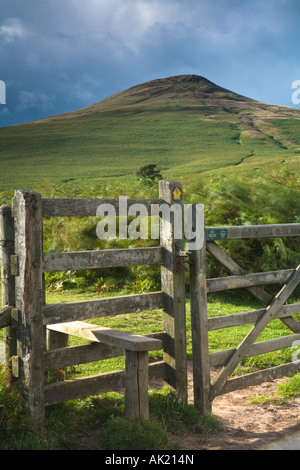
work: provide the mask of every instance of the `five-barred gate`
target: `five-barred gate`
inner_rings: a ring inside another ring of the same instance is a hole
[[[300,281],[300,268],[269,272],[248,274],[217,244],[216,240],[245,239],[283,237],[300,237],[300,224],[265,225],[257,226],[207,227],[203,226],[206,241],[202,248],[192,254],[194,262],[191,269],[191,304],[193,345],[194,401],[204,414],[210,414],[213,400],[219,395],[284,376],[289,376],[300,372],[300,363],[297,361],[232,378],[232,374],[241,361],[245,358],[290,347],[300,342],[300,324],[294,316],[300,314],[300,303],[286,303]],[[239,288],[245,288],[265,307],[258,310],[227,315],[221,317],[207,318],[207,294],[214,292]],[[236,348],[209,354],[208,332],[224,328],[234,327],[253,323],[252,329]],[[290,329],[293,334],[266,341],[256,342],[259,336],[273,319],[279,319]],[[207,279],[206,272],[206,255],[208,251],[232,276],[213,279]],[[272,284],[284,284],[274,298],[261,286]],[[211,383],[211,366],[221,367],[219,374]]]
[[[285,304],[300,280],[300,268],[264,273],[248,274],[216,243],[218,239],[300,236],[300,224],[205,228],[203,205],[192,205],[192,217],[183,218],[182,187],[178,182],[162,180],[159,184],[159,199],[126,199],[127,207],[140,213],[145,207],[144,216],[156,205],[155,215],[160,214],[159,247],[56,253],[43,253],[43,218],[71,216],[79,217],[96,216],[98,206],[112,207],[115,217],[121,215],[120,199],[79,199],[44,198],[32,191],[16,191],[12,206],[4,205],[0,209],[2,308],[0,312],[0,328],[4,328],[7,373],[12,380],[20,380],[26,405],[36,423],[43,423],[45,407],[76,398],[125,388],[125,412],[128,419],[148,418],[148,379],[157,375],[176,390],[179,398],[187,401],[186,313],[185,308],[185,275],[188,261],[190,286],[194,392],[194,404],[205,414],[210,414],[214,397],[233,390],[300,371],[299,363],[291,363],[243,376],[231,378],[232,373],[243,358],[292,346],[294,342],[300,340],[300,326],[294,316],[300,313],[300,304]],[[161,266],[161,291],[140,294],[48,305],[45,300],[44,273],[59,271],[157,264]],[[207,295],[211,292],[242,287],[248,289],[265,307],[259,310],[214,318],[207,318]],[[87,323],[88,319],[162,309],[162,332],[144,335],[137,335]],[[125,370],[48,384],[48,371],[100,360],[125,355]],[[235,349],[209,354],[209,331],[243,324],[253,324],[252,330]],[[273,318],[280,318],[293,332],[288,336],[258,343],[254,342]],[[216,279],[207,279],[206,256],[207,251],[233,275]],[[260,285],[282,283],[283,287],[273,299]],[[87,339],[90,343],[77,346],[67,346],[68,334]],[[162,350],[163,360],[148,364],[148,355],[149,350]],[[216,379],[211,383],[211,366],[222,366]],[[184,251],[184,234],[189,241],[190,251]]]

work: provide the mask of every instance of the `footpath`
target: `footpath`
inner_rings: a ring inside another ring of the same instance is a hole
[[[296,433],[283,439],[277,441],[267,446],[260,449],[261,450],[300,450],[300,432],[296,432]]]

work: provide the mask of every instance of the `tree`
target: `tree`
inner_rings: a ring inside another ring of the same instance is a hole
[[[163,178],[158,169],[156,168],[156,164],[148,164],[139,168],[136,173],[137,179],[141,181],[149,180],[153,182],[157,179],[159,179],[158,180]]]

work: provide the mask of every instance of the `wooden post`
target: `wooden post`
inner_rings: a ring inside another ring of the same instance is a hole
[[[183,234],[178,233],[178,219],[170,209],[174,208],[181,209],[181,229],[183,233],[182,194],[182,187],[181,183],[162,179],[159,183],[160,206],[165,205],[169,210],[164,214],[161,210],[161,227],[160,242],[163,249],[163,264],[161,270],[161,278],[162,290],[165,294],[166,300],[166,305],[163,316],[163,328],[167,336],[164,349],[163,357],[166,364],[166,376],[165,380],[167,384],[176,389],[177,397],[187,402],[187,369],[186,346],[186,322],[185,299],[185,270],[176,263],[180,251],[184,249],[184,243]]]
[[[125,415],[126,419],[133,420],[143,419],[148,421],[149,417],[148,385],[148,351],[143,351],[139,352],[126,350],[125,387]]]
[[[50,330],[47,330],[46,334],[46,338],[47,350],[51,350],[61,348],[67,347],[68,345],[68,335],[66,334]]]
[[[207,304],[206,267],[206,248],[205,235],[204,208],[200,212],[202,221],[195,224],[196,210],[195,204],[193,210],[193,232],[199,224],[202,233],[196,234],[203,242],[199,248],[191,251],[190,258],[191,263],[190,270],[190,292],[191,314],[192,342],[193,359],[194,405],[205,415],[210,415],[212,411],[211,403],[209,400],[210,386],[210,365],[209,356],[208,333]]]
[[[42,202],[41,195],[32,191],[16,190],[13,202],[13,215],[15,219],[15,251],[18,258],[18,274],[15,279],[16,289],[16,309],[18,323],[17,346],[17,351],[19,358],[19,370],[25,404],[36,424],[43,424],[45,408],[44,403],[44,368],[43,359],[45,348],[45,329],[43,325],[43,308],[44,296],[42,266],[43,235],[42,230]]]
[[[7,305],[11,306],[15,306],[15,279],[11,271],[11,257],[14,253],[14,220],[12,216],[11,205],[4,205],[0,207],[0,238],[1,260],[1,276],[2,298],[2,305],[3,307]],[[9,384],[12,379],[11,369],[12,369],[11,359],[16,353],[16,331],[12,322],[11,326],[6,327],[3,332],[5,347],[6,380],[7,379]]]

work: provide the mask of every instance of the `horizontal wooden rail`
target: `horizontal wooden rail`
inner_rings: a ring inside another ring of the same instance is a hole
[[[228,380],[221,390],[219,396],[233,391],[242,389],[246,388],[250,386],[254,386],[264,382],[269,382],[282,377],[286,377],[291,376],[300,372],[300,363],[288,363],[283,365],[274,367],[260,371],[233,378]]]
[[[274,284],[279,283],[283,283],[287,281],[289,277],[293,274],[294,270],[292,268],[287,270],[281,270],[269,272],[257,273],[252,273],[243,275],[239,275],[209,279],[207,281],[207,286],[208,292],[214,292],[232,289],[244,288],[262,285]]]
[[[294,334],[282,337],[260,342],[253,344],[247,351],[245,357],[250,357],[258,355],[276,351],[282,349],[292,347],[295,341],[300,341],[300,334]],[[234,352],[235,348],[210,354],[210,365],[215,367],[224,366]]]
[[[88,251],[70,252],[46,253],[43,254],[43,272],[61,271],[87,269],[95,269],[117,267],[137,265],[146,265],[159,264],[163,262],[162,247],[151,247],[149,248],[117,249]]]
[[[42,213],[44,217],[71,216],[78,216],[82,217],[89,216],[96,216],[96,212],[99,205],[106,204],[112,205],[116,211],[116,215],[119,215],[119,198],[42,198]],[[150,216],[151,204],[160,204],[160,199],[127,199],[127,208],[135,204],[143,204],[148,210]]]
[[[91,342],[93,343],[60,348],[51,350],[44,352],[44,368],[46,371],[55,370],[61,368],[103,360],[117,357],[124,356],[125,350],[121,348],[112,347],[104,343]],[[151,333],[144,336],[157,339],[161,341],[163,346],[165,341],[165,333]]]
[[[107,345],[131,351],[145,351],[158,350],[162,348],[162,342],[157,339],[142,335],[138,335],[92,324],[79,321],[63,323],[48,326],[48,329],[90,340],[98,342],[103,342]]]
[[[260,309],[258,310],[250,311],[216,317],[208,318],[208,330],[211,331],[226,328],[239,326],[247,324],[251,324],[256,323],[261,316],[265,311],[265,309]],[[296,303],[294,304],[284,305],[280,310],[276,318],[280,319],[300,314],[300,303]]]
[[[165,307],[165,294],[162,292],[153,292],[151,293],[137,294],[125,296],[120,296],[83,301],[54,304],[46,305],[44,308],[44,325],[80,320],[85,320],[99,317],[119,315],[121,314],[132,313],[149,310],[161,309]]]
[[[272,225],[266,225],[244,226],[235,226],[213,227],[206,227],[205,232],[207,241],[215,240],[228,239],[236,239],[259,238],[272,238],[281,237],[300,236],[300,224],[277,224]]]
[[[121,391],[125,385],[125,371],[117,371],[86,377],[49,384],[45,386],[45,406],[61,403],[70,400],[92,395],[114,391]],[[154,378],[159,377],[163,379],[165,378],[165,364],[162,360],[158,362],[149,364],[149,381]]]

